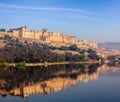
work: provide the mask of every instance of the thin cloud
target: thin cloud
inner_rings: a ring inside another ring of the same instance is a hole
[[[79,9],[67,8],[51,7],[33,7],[25,6],[11,5],[6,5],[0,4],[0,8],[14,9],[18,9],[31,10],[40,10],[53,11],[59,11],[72,12],[76,12],[88,15],[95,15],[95,13],[88,11]]]
[[[3,9],[0,8],[0,11],[3,12],[10,13],[14,11]]]
[[[63,17],[75,19],[79,19],[92,20],[97,19],[99,14],[97,13],[92,12],[87,10],[79,9],[70,8],[56,7],[37,7],[27,6],[13,5],[4,4],[0,4],[0,8],[1,10],[2,8],[4,13],[4,9],[12,12],[14,12],[14,9],[16,13],[16,10],[23,10],[21,11],[25,10],[29,10],[42,11],[49,11],[53,12],[51,11],[55,12],[54,11],[58,11],[62,13],[62,15],[66,15]],[[56,16],[56,12],[55,14],[54,12],[54,14],[51,15]],[[61,15],[57,15],[59,18],[60,16]]]

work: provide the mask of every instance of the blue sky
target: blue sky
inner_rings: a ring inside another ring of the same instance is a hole
[[[66,35],[72,35],[76,36],[78,40],[86,39],[91,41],[102,42],[107,42],[109,41],[116,42],[120,41],[120,0],[0,0],[0,28],[6,28],[6,29],[23,26],[24,25],[28,26],[29,29],[42,30],[43,27],[48,28],[49,31],[62,32]]]

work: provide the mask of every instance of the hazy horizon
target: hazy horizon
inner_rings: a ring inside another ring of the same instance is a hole
[[[42,28],[48,28],[49,31],[62,32],[66,35],[73,35],[77,37],[77,40],[82,40],[84,39],[92,41],[101,42],[119,42],[119,36],[120,28],[119,30],[120,22],[120,13],[119,15],[120,9],[120,1],[118,0],[75,0],[25,0],[24,1],[18,0],[3,0],[5,1],[0,0],[0,7],[1,17],[0,15],[1,23],[0,28],[6,28],[7,30],[11,28],[14,28],[26,25],[29,29],[38,30],[42,30]]]

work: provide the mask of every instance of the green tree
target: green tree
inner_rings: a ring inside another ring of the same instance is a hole
[[[11,36],[7,35],[5,35],[4,38],[4,40],[11,40],[13,38]]]
[[[85,61],[85,57],[86,59],[85,55],[80,55],[79,57],[79,61]]]
[[[78,49],[77,45],[73,44],[74,45],[69,46],[69,50],[76,51],[78,51]]]
[[[0,32],[6,32],[6,29],[2,28],[1,27]]]

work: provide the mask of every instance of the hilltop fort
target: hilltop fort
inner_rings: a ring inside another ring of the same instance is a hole
[[[26,25],[25,27],[24,25],[23,27],[11,29],[8,30],[10,31],[1,31],[0,34],[1,37],[5,35],[8,35],[16,38],[23,39],[30,41],[42,42],[45,43],[49,44],[53,46],[69,46],[73,44],[75,44],[79,47],[87,47],[96,48],[98,47],[97,43],[93,42],[90,42],[86,40],[78,41],[77,41],[75,36],[69,36],[62,34],[64,33],[49,32],[47,28],[46,30],[46,28],[41,31],[31,30],[27,29]]]

